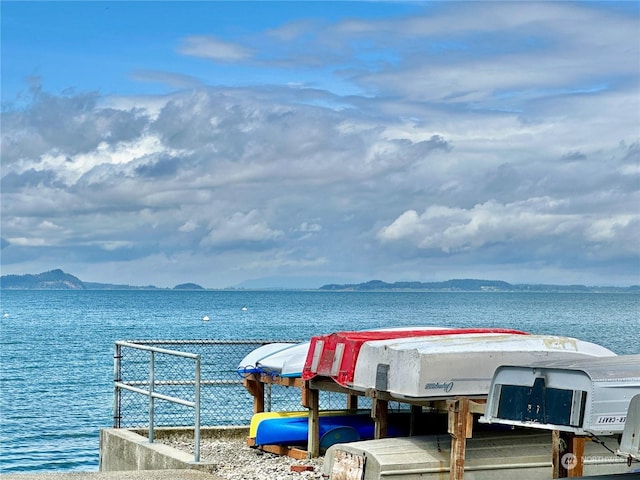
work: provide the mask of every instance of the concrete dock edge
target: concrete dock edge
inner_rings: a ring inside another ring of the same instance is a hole
[[[100,433],[100,444],[99,471],[104,472],[140,470],[164,470],[185,469],[206,470],[206,465],[201,463],[195,464],[193,455],[187,453],[157,442],[149,443],[147,438],[132,431],[124,429],[103,429]]]

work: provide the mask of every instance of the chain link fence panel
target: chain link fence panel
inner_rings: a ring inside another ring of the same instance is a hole
[[[298,343],[302,341],[265,340],[261,341],[175,340],[133,340],[129,343],[200,355],[201,361],[200,425],[207,426],[249,425],[253,414],[253,398],[243,385],[243,377],[237,369],[246,355],[262,345],[278,342]],[[154,353],[154,392],[191,402],[195,401],[195,381],[194,360],[173,355]],[[117,345],[114,379],[128,385],[148,390],[150,386],[150,351]],[[149,397],[126,389],[116,389],[114,412],[114,428],[143,428],[149,425]],[[192,426],[194,422],[194,408],[159,399],[154,399],[154,425],[158,427],[179,426]],[[299,411],[304,409],[301,405],[301,389],[273,384],[265,384],[265,411]],[[346,398],[344,394],[320,391],[320,409],[345,409]],[[371,398],[360,398],[359,408],[370,408]]]

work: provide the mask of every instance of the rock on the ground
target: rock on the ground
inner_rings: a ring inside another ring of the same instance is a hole
[[[203,440],[200,445],[200,458],[202,462],[210,463],[210,472],[226,480],[323,480],[322,471],[323,457],[297,460],[287,456],[280,456],[247,446],[245,442],[240,440]],[[193,454],[194,450],[194,441],[173,438],[160,441],[174,448]],[[303,470],[299,468],[291,469],[292,466],[312,467],[314,470]]]

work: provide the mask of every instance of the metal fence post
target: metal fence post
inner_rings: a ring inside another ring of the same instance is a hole
[[[150,360],[149,383],[149,426],[148,433],[149,443],[153,443],[154,439],[154,394],[155,372],[155,353],[152,349],[150,352]]]
[[[272,409],[272,384],[268,383],[265,390],[266,396],[265,407],[265,411],[270,412]]]
[[[117,343],[115,344],[114,363],[114,388],[113,411],[113,428],[121,428],[121,390],[118,385],[121,380],[121,346]]]
[[[197,355],[195,363],[195,385],[194,400],[195,405],[194,407],[195,411],[194,442],[194,462],[198,463],[200,460],[200,425],[201,421],[200,416],[200,400],[201,392],[200,388],[201,378],[201,356]]]

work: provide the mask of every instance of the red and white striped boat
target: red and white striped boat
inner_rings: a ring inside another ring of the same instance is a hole
[[[330,377],[342,386],[351,386],[359,354],[363,344],[375,341],[391,341],[400,339],[429,337],[447,335],[498,334],[527,335],[526,333],[517,330],[496,328],[456,328],[427,326],[429,327],[408,327],[361,331],[346,331],[312,337],[302,373],[302,378],[308,380],[318,376]]]

